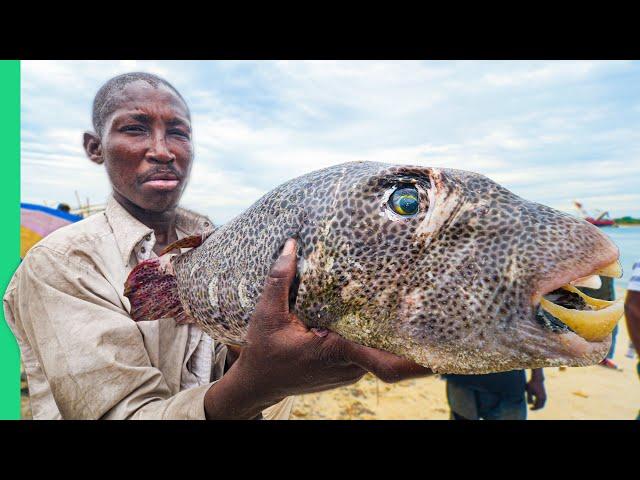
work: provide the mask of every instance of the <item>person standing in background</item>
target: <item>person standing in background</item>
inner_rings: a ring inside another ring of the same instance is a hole
[[[625,315],[630,338],[637,352],[640,352],[640,260],[634,264],[631,278],[629,283],[625,301]],[[640,358],[637,365],[637,371],[640,378]],[[640,420],[640,409],[639,411],[636,420]]]
[[[543,369],[532,369],[530,382],[526,382],[526,374],[524,370],[517,370],[480,375],[443,375],[447,382],[446,388],[447,398],[451,412],[450,420],[527,420],[527,403],[532,404],[531,410],[538,410],[543,408],[546,402],[547,395],[545,390]]]

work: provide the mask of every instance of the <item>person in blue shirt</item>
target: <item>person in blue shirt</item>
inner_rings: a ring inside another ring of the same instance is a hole
[[[538,410],[543,408],[547,398],[542,369],[533,369],[528,383],[524,369],[481,375],[445,375],[447,398],[451,411],[451,420],[527,420],[527,403],[532,404],[531,410]]]

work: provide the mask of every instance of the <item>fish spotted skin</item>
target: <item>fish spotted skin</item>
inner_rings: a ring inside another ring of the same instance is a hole
[[[319,170],[287,182],[268,193],[247,210],[209,235],[202,245],[172,259],[180,300],[186,312],[206,333],[226,343],[242,345],[246,329],[270,269],[287,238],[298,238],[298,288],[291,308],[308,327],[325,327],[357,343],[397,353],[441,373],[480,373],[564,365],[577,366],[598,363],[609,349],[610,337],[600,342],[588,342],[574,333],[549,331],[535,320],[534,298],[544,286],[569,272],[577,277],[618,258],[617,248],[601,231],[581,219],[521,198],[482,175],[458,170],[361,162],[352,162]],[[419,192],[419,213],[406,218],[391,211],[388,201],[395,188],[412,184]]]

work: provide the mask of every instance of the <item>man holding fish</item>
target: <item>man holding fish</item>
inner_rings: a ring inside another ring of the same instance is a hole
[[[212,229],[209,219],[177,206],[188,181],[193,159],[190,113],[187,104],[175,88],[161,78],[142,72],[113,77],[97,93],[93,107],[93,131],[84,134],[84,148],[90,160],[105,167],[114,191],[105,211],[54,233],[32,248],[13,278],[4,297],[5,316],[18,341],[29,384],[33,419],[219,419],[288,418],[293,396],[355,383],[368,371],[389,382],[431,374],[431,370],[392,353],[364,346],[323,328],[308,328],[289,308],[289,290],[296,274],[296,241],[287,240],[267,276],[242,348],[228,348],[192,323],[181,323],[162,315],[160,321],[134,323],[130,318],[131,307],[123,289],[128,275],[138,264],[158,257],[166,247],[182,241],[182,252],[190,245],[188,239]]]
[[[321,169],[281,184],[228,223],[214,228],[207,218],[177,207],[189,176],[193,158],[189,109],[179,93],[166,81],[148,74],[126,74],[110,80],[98,91],[93,108],[94,132],[84,133],[84,149],[94,164],[104,164],[114,192],[104,212],[57,231],[32,248],[9,285],[4,300],[6,317],[18,340],[29,383],[34,418],[160,418],[211,419],[288,418],[292,396],[354,383],[368,371],[388,382],[437,373],[476,374],[561,365],[582,366],[600,362],[610,347],[612,330],[622,314],[622,303],[593,299],[576,288],[596,276],[620,277],[617,247],[602,232],[585,221],[521,198],[481,174],[451,169],[354,161]]]

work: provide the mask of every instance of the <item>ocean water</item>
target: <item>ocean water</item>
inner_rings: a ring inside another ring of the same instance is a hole
[[[620,287],[626,290],[628,282],[631,276],[633,264],[640,261],[640,227],[623,227],[617,228],[605,227],[600,229],[609,236],[618,247],[620,251],[620,259],[623,269],[623,278],[616,280],[616,287]]]

